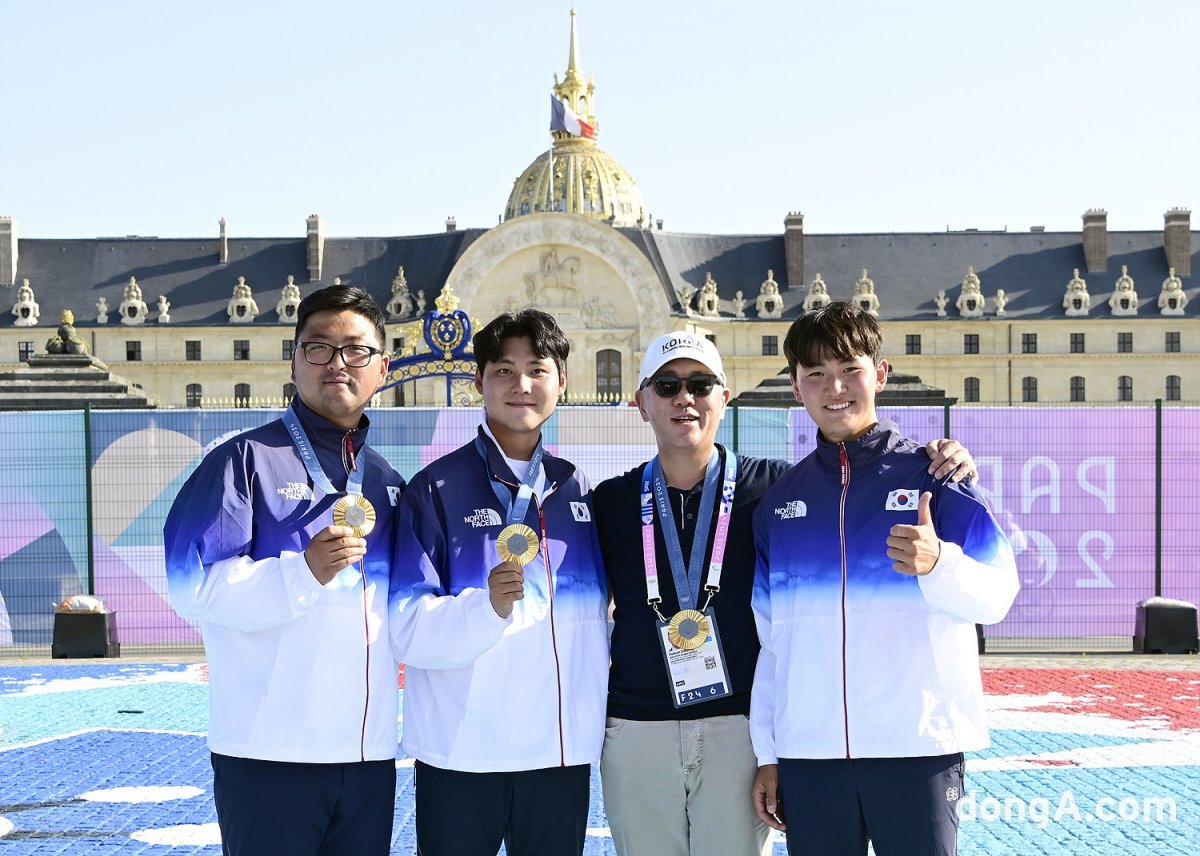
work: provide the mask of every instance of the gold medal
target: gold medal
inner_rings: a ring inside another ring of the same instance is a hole
[[[363,538],[373,530],[376,519],[376,514],[372,504],[362,494],[349,494],[338,499],[333,508],[333,521],[335,525],[351,527],[356,537]]]
[[[499,534],[496,545],[498,553],[502,561],[512,562],[520,566],[528,565],[537,555],[539,550],[539,540],[534,530],[525,524],[516,523],[506,526]]]
[[[693,650],[703,645],[710,633],[710,626],[707,617],[701,612],[691,609],[678,611],[671,619],[668,626],[668,638],[673,646],[682,650]]]

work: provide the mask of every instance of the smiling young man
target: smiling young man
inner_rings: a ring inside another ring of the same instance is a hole
[[[209,736],[218,820],[225,854],[387,854],[394,811],[398,663],[392,655],[386,623],[397,503],[404,481],[367,443],[369,424],[364,410],[387,374],[383,313],[365,291],[335,285],[312,293],[299,304],[291,373],[298,392],[282,418],[233,438],[210,451],[182,487],[167,517],[164,536],[171,602],[178,614],[200,624],[209,665],[210,693]]]
[[[791,325],[784,344],[793,391],[819,429],[818,447],[766,492],[753,520],[758,557],[752,602],[761,642],[752,695],[751,731],[760,769],[752,792],[759,818],[778,829],[788,828],[788,854],[863,856],[870,840],[878,856],[950,856],[956,852],[958,799],[963,795],[963,753],[988,746],[974,624],[1001,621],[1019,588],[1011,548],[980,494],[967,484],[948,483],[929,475],[922,449],[876,412],[875,400],[886,384],[888,365],[881,357],[883,338],[877,320],[849,303],[835,302],[801,316]]]
[[[731,395],[719,350],[704,337],[688,331],[663,335],[650,344],[641,365],[636,400],[642,417],[653,429],[658,451],[656,458],[596,488],[597,524],[614,606],[607,724],[601,766],[606,812],[619,856],[758,856],[767,847],[768,827],[757,817],[748,796],[757,771],[748,724],[752,680],[759,647],[750,600],[754,571],[753,515],[765,490],[791,466],[788,462],[734,455],[714,441]],[[964,476],[973,468],[968,455],[957,443],[931,443],[932,470],[944,476],[960,467]]]
[[[394,594],[393,638],[406,670],[402,748],[415,760],[417,846],[424,856],[480,856],[497,853],[502,841],[509,856],[565,856],[582,853],[587,825],[590,767],[600,756],[608,662],[605,582],[593,522],[590,484],[572,464],[547,452],[541,433],[565,388],[569,343],[552,317],[536,309],[498,316],[475,335],[476,386],[484,398],[484,420],[474,440],[418,472],[406,492],[401,514],[396,565],[403,577]]]

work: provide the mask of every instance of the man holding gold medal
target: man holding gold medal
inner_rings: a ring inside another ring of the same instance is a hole
[[[703,335],[677,331],[660,337],[649,345],[640,368],[636,401],[643,419],[654,431],[658,453],[653,460],[596,487],[597,524],[614,605],[608,716],[601,765],[605,804],[616,850],[620,856],[753,856],[769,850],[767,826],[758,819],[749,795],[758,769],[749,734],[750,691],[759,647],[751,604],[755,556],[751,521],[762,494],[791,464],[735,455],[714,442],[730,396],[720,352]],[[930,468],[942,474],[974,468],[961,446],[947,440]]]
[[[334,286],[311,293],[298,307],[291,377],[298,391],[282,418],[237,436],[211,450],[182,487],[167,518],[164,533],[171,603],[180,615],[200,624],[210,667],[210,728],[215,801],[225,854],[385,854],[389,851],[394,810],[398,667],[387,631],[397,504],[405,482],[367,442],[369,426],[364,410],[387,374],[383,313],[369,295],[358,288]]]
[[[608,666],[606,585],[594,529],[590,483],[573,465],[544,449],[542,429],[565,389],[569,343],[552,317],[533,308],[496,318],[475,334],[476,384],[484,399],[484,419],[474,440],[415,474],[403,499],[396,562],[400,576],[390,628],[406,671],[402,748],[415,762],[417,840],[422,856],[493,856],[503,843],[509,856],[565,856],[582,853],[587,825],[590,767],[600,756]]]

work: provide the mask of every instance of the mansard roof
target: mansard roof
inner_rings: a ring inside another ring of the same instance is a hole
[[[723,300],[730,301],[742,290],[748,320],[755,320],[754,301],[769,270],[781,287],[785,319],[797,316],[812,279],[820,272],[832,298],[850,298],[862,270],[867,269],[880,303],[879,317],[884,321],[936,319],[935,294],[944,289],[948,303],[946,321],[959,318],[953,307],[969,265],[974,268],[989,306],[988,319],[996,290],[1005,289],[1007,319],[1061,318],[1064,289],[1076,267],[1086,280],[1092,300],[1091,318],[1112,315],[1106,301],[1126,264],[1143,305],[1138,318],[1159,317],[1155,303],[1168,270],[1161,231],[1108,232],[1108,270],[1102,273],[1087,273],[1080,232],[981,232],[845,234],[807,234],[803,236],[804,282],[789,282],[783,235],[705,235],[634,229],[618,230],[645,254],[659,276],[668,303],[680,314],[678,292],[686,284],[698,289],[710,273]],[[103,238],[89,239],[21,239],[16,280],[29,279],[40,307],[41,328],[54,327],[62,309],[73,309],[78,327],[95,326],[95,303],[102,294],[114,314],[130,277],[136,277],[151,308],[161,293],[171,302],[172,325],[226,324],[226,306],[239,275],[251,288],[261,313],[253,324],[280,323],[274,307],[290,274],[304,294],[337,278],[365,289],[385,305],[398,268],[403,265],[411,293],[422,289],[430,307],[462,253],[485,230],[469,229],[426,235],[389,237],[325,237],[321,282],[309,282],[306,241],[302,238],[229,238],[227,264],[218,262],[218,239]],[[1200,285],[1194,275],[1181,278],[1189,300],[1186,315],[1200,315]],[[0,291],[0,325],[10,326],[15,288]],[[1200,253],[1193,255],[1193,269],[1200,272]]]

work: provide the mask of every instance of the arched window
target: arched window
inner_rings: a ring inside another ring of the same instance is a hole
[[[1037,378],[1032,376],[1027,376],[1022,379],[1022,402],[1037,402],[1038,398],[1038,389]]]
[[[980,402],[980,380],[976,377],[968,377],[964,379],[964,402]]]
[[[285,406],[289,405],[297,392],[296,384],[290,382],[283,385],[282,392],[284,403]]]
[[[1133,382],[1131,376],[1121,376],[1118,378],[1117,391],[1117,401],[1133,401]]]
[[[251,389],[249,384],[243,383],[235,384],[234,393],[234,406],[240,408],[248,408],[250,404]]]
[[[599,397],[614,397],[619,399],[622,393],[621,362],[621,353],[612,349],[606,349],[598,352],[596,356],[596,390]]]
[[[1171,401],[1181,401],[1181,376],[1173,375],[1169,375],[1166,379],[1166,400]]]
[[[1069,400],[1072,402],[1082,402],[1086,401],[1086,395],[1085,391],[1086,387],[1085,380],[1082,376],[1072,376],[1069,382]]]
[[[197,408],[202,406],[202,397],[203,393],[201,384],[196,383],[186,385],[186,406],[190,408]]]

